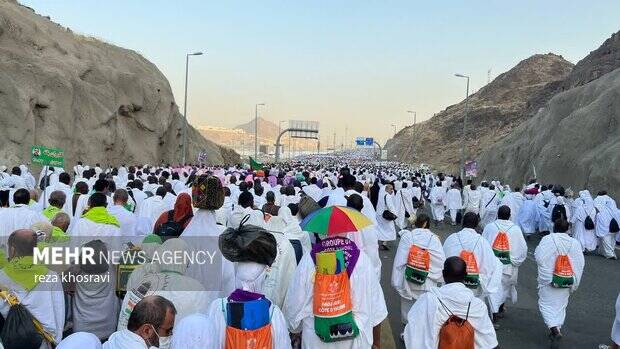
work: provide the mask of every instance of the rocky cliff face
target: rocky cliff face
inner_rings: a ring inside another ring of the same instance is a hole
[[[156,67],[136,52],[111,45],[92,38],[77,35],[14,1],[0,1],[0,158],[7,165],[30,161],[30,146],[34,144],[65,148],[65,160],[69,165],[78,160],[106,164],[180,162],[181,155],[183,119],[174,100],[168,81]],[[209,163],[237,162],[239,157],[206,140],[190,127],[188,161],[194,161],[198,152],[207,150]]]
[[[447,108],[430,119],[413,127],[406,127],[387,143],[388,158],[407,162],[426,163],[437,169],[457,173],[459,166],[461,141],[464,115],[468,112],[468,123],[466,137],[466,155],[469,159],[477,157],[483,149],[492,148],[494,143],[506,137],[518,125],[531,115],[529,111],[542,103],[533,99],[545,90],[556,90],[554,86],[568,75],[573,65],[561,57],[553,54],[539,54],[524,60],[507,72],[502,74],[467,99],[468,109],[465,101]]]
[[[558,93],[532,118],[526,121],[510,135],[482,153],[479,162],[483,178],[497,177],[504,178],[517,185],[534,176],[534,167],[539,180],[544,182],[559,183],[577,190],[587,187],[594,190],[605,189],[616,195],[620,194],[620,33],[616,33],[599,48],[578,63],[570,74],[559,84]]]

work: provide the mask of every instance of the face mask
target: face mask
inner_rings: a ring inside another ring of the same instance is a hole
[[[152,329],[153,329],[155,334],[158,338],[159,345],[158,347],[152,346],[149,347],[149,349],[168,349],[170,348],[171,338],[170,336],[160,336],[155,328],[151,324]]]

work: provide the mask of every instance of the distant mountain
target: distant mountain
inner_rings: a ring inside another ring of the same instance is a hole
[[[259,137],[264,138],[272,139],[275,141],[278,135],[278,125],[261,117],[258,117],[258,129]],[[254,135],[255,125],[255,121],[253,118],[252,120],[244,124],[239,125],[234,127],[236,129],[240,129],[244,130],[248,134]]]
[[[551,53],[535,55],[524,60],[508,71],[500,75],[491,82],[472,95],[467,100],[448,107],[425,122],[404,128],[385,144],[389,159],[407,162],[426,163],[437,169],[458,174],[460,159],[461,140],[463,129],[463,119],[467,112],[468,118],[466,141],[466,153],[468,159],[476,158],[483,149],[492,149],[494,144],[508,135],[512,130],[531,116],[545,100],[534,99],[543,91],[557,89],[556,84],[566,78],[574,66],[560,56]]]
[[[520,184],[533,176],[535,166],[538,179],[545,183],[558,183],[571,187],[575,191],[585,188],[596,190],[607,190],[617,197],[620,192],[620,32],[614,34],[597,49],[577,63],[569,75],[558,84],[557,94],[541,107],[537,114],[523,123],[508,136],[503,138],[480,155],[479,164],[482,170],[482,175],[488,178],[495,176],[508,180],[515,184]]]

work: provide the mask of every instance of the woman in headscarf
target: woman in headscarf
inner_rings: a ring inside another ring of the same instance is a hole
[[[615,201],[605,194],[599,195],[595,201],[596,207],[598,210],[595,227],[596,235],[600,239],[599,253],[609,259],[617,259],[615,251],[616,236],[617,232],[613,232],[613,221],[615,220],[617,226],[620,222],[620,216]]]
[[[155,223],[153,231],[155,233],[157,233],[162,225],[163,224],[170,221],[170,218],[181,226],[181,230],[179,231],[179,235],[183,232],[185,228],[189,225],[193,216],[193,211],[192,207],[191,198],[187,193],[180,193],[175,202],[173,210],[167,211],[161,214]]]
[[[596,217],[597,213],[590,192],[587,190],[583,190],[579,192],[579,198],[574,203],[573,207],[574,213],[571,218],[571,222],[573,226],[574,236],[581,244],[583,251],[587,253],[595,250],[597,246],[597,238],[595,232],[594,222],[596,222]]]

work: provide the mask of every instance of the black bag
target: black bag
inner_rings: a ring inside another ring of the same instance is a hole
[[[41,345],[44,339],[41,333],[38,332],[33,323],[33,317],[29,310],[24,306],[20,304],[16,304],[11,306],[8,313],[1,331],[0,332],[0,338],[2,339],[2,343],[6,349],[38,349]]]
[[[586,230],[593,230],[595,229],[595,225],[591,217],[587,215],[584,221],[584,226]]]
[[[48,175],[43,177],[40,182],[39,185],[39,187],[41,190],[45,190],[46,187],[49,186],[51,174]]]
[[[609,225],[609,229],[610,233],[616,233],[620,232],[620,227],[616,219],[614,218],[612,218]]]
[[[294,249],[296,261],[297,265],[298,265],[303,255],[303,249],[300,241],[296,239],[290,239],[289,241]]]
[[[563,206],[565,205],[557,204],[553,207],[551,217],[551,221],[554,222],[559,219],[562,218],[562,219],[566,219],[567,215],[566,214],[566,208]]]
[[[250,216],[246,215],[242,220],[238,229],[230,228],[226,229],[219,237],[218,245],[223,256],[231,262],[254,262],[266,265],[271,266],[277,255],[277,243],[275,237],[263,228],[252,225],[244,225],[248,220]]]
[[[462,212],[459,210],[458,212],[457,210],[456,219],[456,224],[462,224],[462,220],[463,216]]]
[[[184,230],[184,226],[187,221],[192,217],[188,215],[179,222],[174,222],[174,210],[170,210],[168,213],[168,219],[165,223],[161,224],[155,233],[155,235],[162,237],[162,241],[172,238],[176,238],[180,236]]]
[[[397,216],[393,213],[387,209],[387,193],[384,197],[384,200],[386,208],[383,212],[382,215],[383,218],[389,221],[393,221],[397,219]]]
[[[403,203],[403,207],[405,207],[405,218],[410,218],[410,215],[406,208],[404,198],[402,195],[402,191],[400,191],[401,201]]]

